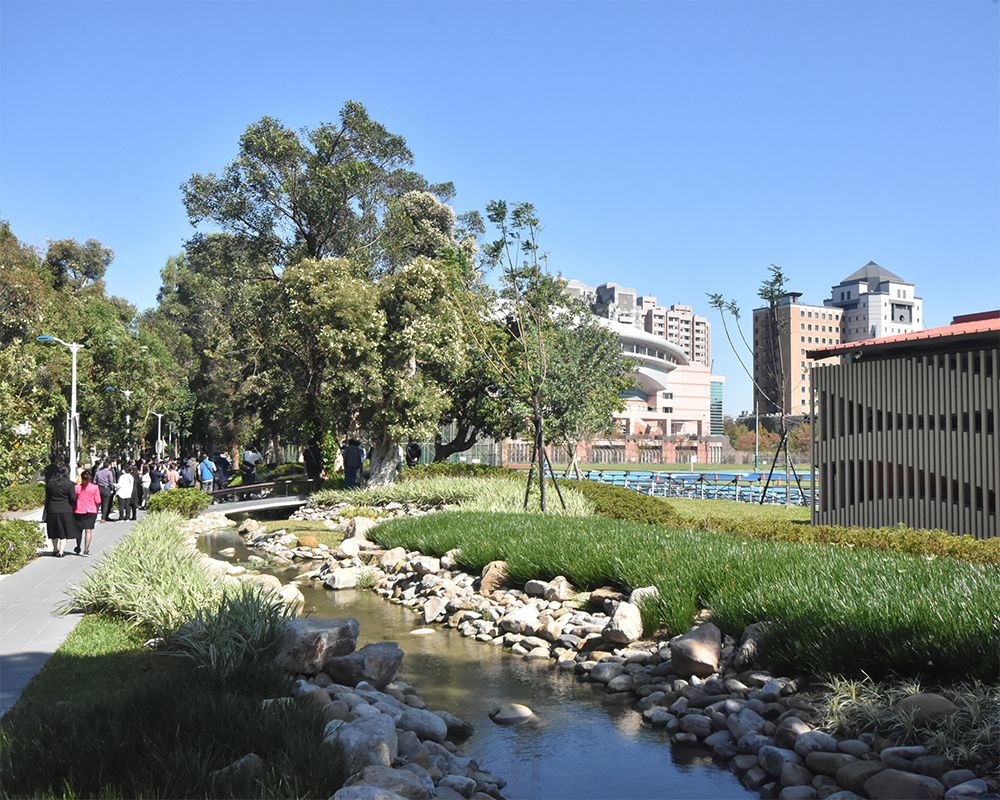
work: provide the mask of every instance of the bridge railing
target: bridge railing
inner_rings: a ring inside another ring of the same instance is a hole
[[[221,503],[260,499],[270,497],[279,497],[298,496],[319,488],[323,481],[309,478],[294,478],[284,480],[249,484],[236,486],[210,492],[213,503]]]

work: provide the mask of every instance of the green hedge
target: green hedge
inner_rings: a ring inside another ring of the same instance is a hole
[[[596,515],[609,518],[652,524],[676,525],[678,517],[676,513],[666,500],[624,488],[588,480],[561,481],[562,486],[569,485],[573,490],[582,494],[593,503]]]
[[[439,462],[403,468],[403,481],[418,480],[439,477],[492,477],[510,479],[522,479],[526,477],[524,473],[502,467],[480,464]]]
[[[38,483],[36,484],[17,484],[0,488],[0,512],[9,511],[31,510],[42,506],[45,500],[45,484]]]
[[[9,574],[17,571],[36,557],[38,548],[45,543],[38,524],[22,520],[0,520],[0,574]]]
[[[174,512],[186,518],[194,517],[209,507],[212,498],[206,493],[194,488],[174,489],[162,491],[151,496],[147,507],[150,512]]]

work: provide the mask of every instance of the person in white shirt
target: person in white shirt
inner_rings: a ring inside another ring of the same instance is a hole
[[[134,484],[134,478],[127,469],[124,469],[118,478],[116,484],[116,494],[118,499],[119,513],[118,521],[130,519],[131,514],[131,508],[133,500]]]

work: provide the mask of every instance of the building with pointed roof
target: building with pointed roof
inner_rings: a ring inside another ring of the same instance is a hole
[[[915,286],[879,264],[871,261],[864,266],[842,280],[839,284],[832,287],[831,297],[824,301],[824,305],[841,309],[841,342],[851,342],[919,331],[923,329],[923,316],[922,299],[915,295]]]

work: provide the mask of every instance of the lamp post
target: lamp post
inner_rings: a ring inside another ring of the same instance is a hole
[[[131,439],[130,435],[131,431],[130,404],[130,400],[133,390],[129,389],[119,389],[113,386],[106,386],[106,392],[120,391],[126,396],[126,444],[127,448],[126,457],[131,458]]]
[[[162,459],[162,444],[161,425],[164,414],[153,411],[149,412],[157,416],[157,438],[155,447],[155,451],[158,459]]]
[[[69,435],[69,464],[70,476],[72,480],[76,480],[77,456],[76,450],[77,444],[77,433],[78,421],[76,408],[77,404],[77,352],[85,346],[80,343],[70,343],[52,335],[39,335],[36,340],[40,342],[56,342],[70,349],[72,355],[71,400]]]

